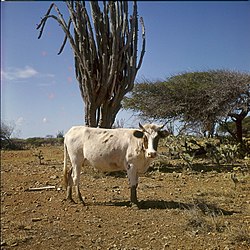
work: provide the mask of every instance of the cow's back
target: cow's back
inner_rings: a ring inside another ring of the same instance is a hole
[[[105,172],[109,172],[121,170],[126,170],[126,156],[128,152],[128,148],[132,146],[134,141],[139,139],[134,138],[133,134],[133,130],[129,129],[108,129],[94,128],[81,126],[77,126],[71,128],[65,135],[65,144],[67,148],[70,159],[76,162],[83,163],[87,163],[91,165],[101,171]]]

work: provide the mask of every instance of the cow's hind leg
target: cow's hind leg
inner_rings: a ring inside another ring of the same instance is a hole
[[[76,189],[76,194],[80,202],[84,204],[84,201],[81,194],[79,186],[80,180],[80,174],[82,163],[78,163],[78,165],[77,163],[73,169],[73,183]]]
[[[79,186],[80,185],[76,186],[76,191],[79,201],[85,205],[85,203],[82,197]]]
[[[72,186],[73,182],[72,177],[72,167],[67,174],[68,175],[67,178],[67,191],[66,200],[70,200],[68,201],[75,203],[72,197]]]

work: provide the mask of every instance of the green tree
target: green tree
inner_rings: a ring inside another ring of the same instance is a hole
[[[103,1],[102,3],[97,1],[89,1],[91,14],[89,14],[84,1],[66,1],[66,5],[69,13],[67,22],[56,4],[52,3],[37,28],[40,30],[39,39],[43,32],[46,23],[48,19],[53,19],[57,21],[65,34],[65,38],[58,54],[62,52],[68,39],[70,43],[75,61],[75,72],[84,104],[85,108],[85,122],[87,126],[111,128],[117,114],[121,107],[121,102],[126,93],[132,90],[137,72],[141,66],[145,51],[145,31],[142,17],[140,20],[142,27],[142,46],[140,55],[137,59],[138,49],[138,20],[137,5],[136,1],[133,2],[132,15],[129,14],[129,5],[128,1]],[[55,14],[50,14],[54,8]]]
[[[212,135],[214,132],[215,124],[224,122],[227,119],[232,119],[236,125],[236,137],[238,141],[242,142],[242,122],[250,110],[250,74],[226,70],[211,70],[204,72],[192,72],[175,75],[166,79],[166,81],[160,82],[145,82],[136,85],[130,96],[125,99],[124,106],[127,109],[131,109],[139,113],[142,117],[158,119],[178,119],[183,122],[186,126],[200,127],[204,132],[207,131]]]
[[[64,138],[64,131],[62,130],[63,131],[58,131],[56,135],[56,138]]]

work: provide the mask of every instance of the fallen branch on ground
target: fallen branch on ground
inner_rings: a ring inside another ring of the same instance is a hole
[[[54,189],[57,187],[55,186],[45,186],[43,187],[32,187],[34,188],[31,187],[25,190],[26,191],[36,191],[49,190]]]

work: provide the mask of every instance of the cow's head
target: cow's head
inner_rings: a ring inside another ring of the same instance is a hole
[[[145,151],[145,154],[147,158],[155,158],[157,155],[157,150],[159,139],[162,138],[163,138],[170,134],[165,130],[160,130],[165,126],[163,125],[147,124],[143,126],[139,123],[139,126],[141,130],[139,132],[138,130],[134,132],[134,136],[138,138],[143,138],[143,147]]]

